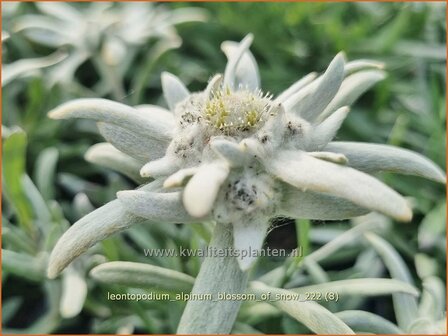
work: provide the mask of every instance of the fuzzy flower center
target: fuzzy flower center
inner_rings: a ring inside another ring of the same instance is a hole
[[[213,92],[210,97],[205,103],[203,111],[203,118],[211,127],[227,135],[232,135],[243,132],[255,131],[263,126],[269,115],[272,105],[271,96],[268,94],[264,94],[260,91],[253,92],[246,90],[242,90],[234,92],[227,88]]]

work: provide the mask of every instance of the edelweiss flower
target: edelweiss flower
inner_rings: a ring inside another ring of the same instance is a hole
[[[369,174],[382,170],[417,175],[445,183],[444,173],[433,163],[419,154],[392,146],[351,142],[330,142],[349,111],[347,106],[373,84],[385,76],[376,63],[368,61],[345,62],[343,54],[338,54],[322,75],[311,74],[298,81],[276,98],[261,90],[257,65],[248,48],[253,38],[250,34],[238,44],[230,42],[222,44],[228,60],[224,75],[214,75],[203,92],[190,93],[176,76],[166,73],[162,74],[162,86],[170,111],[149,105],[134,108],[110,101],[98,99],[78,100],[66,103],[50,113],[51,118],[59,119],[76,117],[97,120],[101,134],[116,148],[103,144],[94,148],[87,154],[91,161],[106,156],[110,162],[129,171],[142,166],[140,173],[142,177],[153,177],[154,181],[134,191],[118,192],[118,198],[80,220],[67,231],[55,247],[50,260],[49,275],[54,276],[74,258],[98,241],[145,218],[155,222],[194,222],[206,219],[214,220],[217,225],[232,225],[235,249],[260,249],[272,218],[282,216],[323,220],[344,219],[365,214],[370,211],[377,211],[402,221],[410,221],[413,212],[402,196]],[[253,258],[238,259],[243,271],[252,265]]]
[[[7,64],[2,64],[2,72],[1,85],[5,86],[16,79],[37,73],[39,73],[39,70],[56,64],[63,60],[67,55],[64,53],[57,51],[56,52],[46,57],[34,58],[23,59]],[[5,51],[5,46],[3,46],[3,42],[9,39],[10,35],[6,31],[2,31],[2,39],[1,43]]]
[[[29,14],[16,18],[14,27],[15,31],[23,31],[29,39],[36,43],[55,48],[70,47],[70,55],[51,75],[49,79],[52,83],[62,82],[71,83],[75,72],[80,65],[88,59],[92,59],[100,73],[108,73],[112,70],[107,67],[118,67],[116,78],[106,77],[104,82],[105,86],[109,80],[118,80],[130,65],[137,50],[151,38],[154,38],[170,45],[164,48],[178,46],[180,40],[174,28],[176,24],[191,21],[203,21],[206,16],[204,10],[192,8],[186,8],[169,11],[162,7],[147,3],[132,2],[115,4],[111,3],[91,3],[85,9],[62,3],[46,2],[36,2],[36,7],[46,15],[34,14]]]

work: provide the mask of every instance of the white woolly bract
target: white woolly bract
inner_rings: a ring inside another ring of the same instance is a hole
[[[134,108],[99,99],[84,99],[65,104],[50,113],[53,118],[89,118],[98,122],[101,132],[112,145],[134,159],[132,166],[118,161],[118,153],[107,157],[111,165],[124,170],[129,177],[138,173],[135,163],[140,162],[140,176],[155,178],[150,191],[123,192],[119,194],[118,207],[109,210],[116,213],[112,217],[101,207],[101,226],[88,226],[87,221],[98,217],[89,215],[72,226],[71,230],[77,229],[88,235],[96,234],[97,239],[76,235],[60,238],[72,252],[61,251],[66,248],[59,243],[50,260],[50,272],[53,276],[75,257],[98,240],[129,225],[127,211],[138,218],[171,222],[191,222],[209,219],[234,228],[234,244],[237,249],[260,249],[271,219],[278,216],[286,216],[325,220],[350,218],[373,210],[403,221],[410,221],[413,212],[403,197],[370,174],[383,170],[420,176],[444,183],[446,174],[431,161],[418,154],[391,146],[346,142],[331,142],[349,111],[348,105],[385,76],[378,62],[363,60],[346,63],[344,55],[339,52],[322,75],[311,74],[293,84],[276,98],[261,89],[258,67],[249,49],[253,36],[249,35],[240,43],[226,42],[221,45],[229,60],[224,73],[213,76],[204,91],[190,93],[178,77],[168,73],[162,73],[162,84],[169,111],[151,106]],[[247,269],[252,265],[254,258],[239,262],[241,269]],[[96,156],[90,159],[106,165],[106,157],[100,159],[98,149]],[[73,242],[73,236],[82,241]]]

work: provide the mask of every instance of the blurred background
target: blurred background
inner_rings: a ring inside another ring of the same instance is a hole
[[[55,121],[47,118],[47,112],[63,102],[79,97],[104,97],[131,105],[156,104],[164,106],[160,82],[161,71],[169,71],[180,77],[191,91],[202,90],[211,76],[224,70],[226,59],[219,46],[225,40],[239,41],[250,31],[255,37],[251,50],[259,64],[263,89],[275,95],[311,71],[323,71],[337,52],[344,50],[349,60],[369,58],[385,63],[388,77],[360,98],[338,133],[337,140],[361,141],[392,144],[422,153],[445,169],[446,105],[446,11],[444,2],[414,3],[162,3],[22,3],[2,2],[2,137],[3,141],[2,200],[2,304],[3,332],[28,333],[174,333],[183,308],[183,302],[112,302],[105,299],[107,291],[125,292],[134,290],[122,286],[104,285],[88,277],[89,270],[102,262],[116,260],[139,261],[178,270],[194,276],[199,270],[200,258],[149,258],[142,255],[142,248],[197,247],[207,243],[207,230],[202,227],[141,225],[100,243],[81,258],[59,279],[50,281],[45,278],[46,257],[63,231],[85,214],[115,198],[115,191],[136,188],[136,182],[107,168],[86,162],[83,155],[91,145],[103,141],[93,122],[83,120]],[[400,193],[410,197],[416,214],[410,224],[395,223],[382,217],[369,218],[382,224],[379,232],[402,258],[418,289],[422,289],[426,277],[438,278],[436,288],[446,284],[445,187],[417,177],[384,174],[380,177]],[[275,223],[267,239],[267,246],[292,249],[301,244],[309,253],[334,239],[358,223],[353,222],[299,222],[284,220]],[[365,242],[352,240],[319,264],[325,281],[361,277],[378,263],[375,276],[388,276],[386,269]],[[274,313],[250,317],[251,305],[243,306],[235,332],[288,333],[308,332],[306,328],[290,317]],[[392,298],[384,296],[377,298],[354,298],[326,307],[335,312],[345,309],[363,309],[395,322]],[[285,288],[318,282],[311,270],[297,270],[281,283]],[[255,277],[263,275],[283,264],[283,259],[260,260]],[[438,302],[439,311],[445,311],[445,302]]]

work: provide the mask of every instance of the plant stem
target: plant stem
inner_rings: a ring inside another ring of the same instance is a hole
[[[218,223],[215,227],[209,247],[209,252],[202,265],[199,273],[197,277],[191,294],[211,294],[213,299],[189,300],[182,315],[177,332],[179,334],[229,334],[234,324],[241,302],[238,300],[219,300],[217,295],[221,293],[232,294],[236,294],[245,293],[247,285],[247,273],[241,271],[235,257],[227,255],[223,257],[220,255],[221,251],[227,251],[233,247],[232,227]]]

